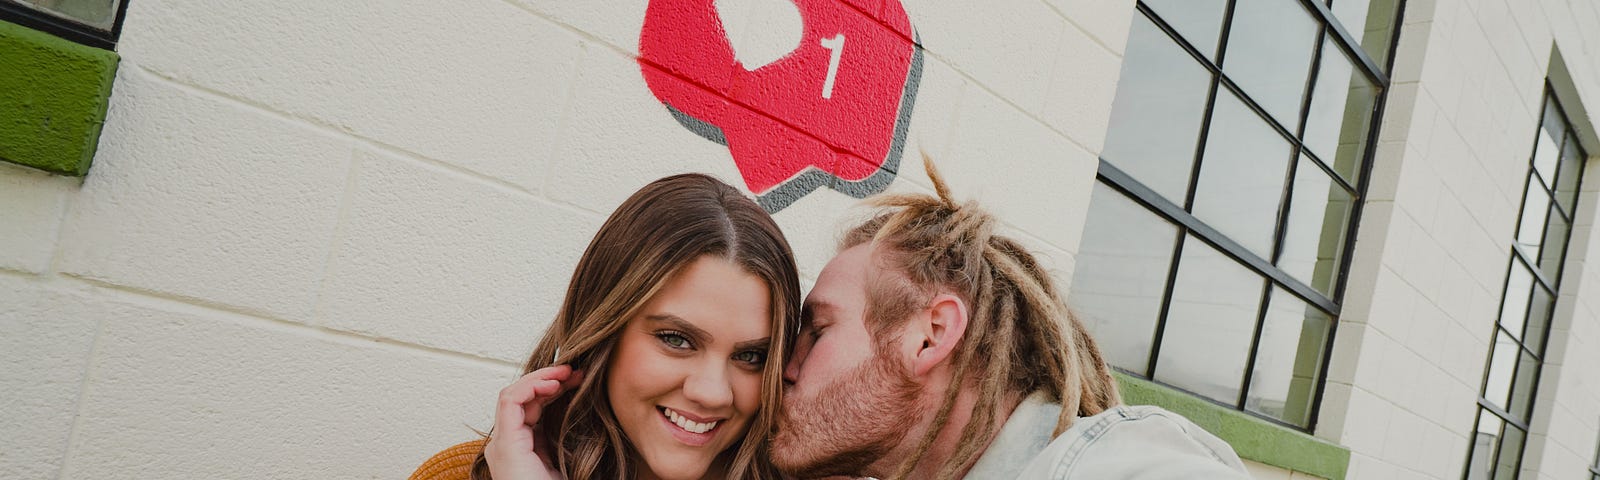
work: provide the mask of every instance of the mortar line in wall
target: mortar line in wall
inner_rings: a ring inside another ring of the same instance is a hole
[[[344,189],[340,199],[339,210],[331,239],[332,245],[329,247],[318,275],[315,297],[310,314],[313,321],[321,318],[328,279],[332,274],[332,268],[338,253],[343,250],[343,239],[345,239],[351,210],[358,184],[358,178],[362,161],[355,144],[352,144],[349,152]]]
[[[84,408],[91,389],[96,379],[96,367],[102,345],[106,320],[102,318],[95,322],[93,336],[83,369],[83,373],[74,403],[72,423],[62,449],[62,461],[56,473],[56,480],[66,479],[66,474],[73,462],[76,450],[74,446],[85,421]],[[58,279],[64,277],[54,276]]]
[[[258,111],[326,133],[344,137],[355,141],[357,149],[363,148],[408,159],[416,163],[428,164],[481,182],[491,187],[517,196],[554,204],[562,204],[553,199],[545,197],[513,183],[436,159],[319,121],[288,113],[260,103],[240,98],[202,86],[186,83],[145,67],[136,65],[139,70],[152,76],[157,80],[199,95]]]
[[[1029,109],[1023,108],[1007,97],[996,92],[970,75],[954,67],[952,62],[933,50],[924,48],[924,54],[937,59],[970,83],[975,84],[998,99],[1020,112],[1025,116],[1066,140],[1084,151],[1098,156],[1099,152],[1040,118]],[[540,12],[513,0],[501,0],[560,27],[582,38],[604,46],[627,58],[637,59],[635,53],[619,47],[607,41],[559,20],[549,18]]]
[[[590,42],[579,42],[579,53],[567,75],[566,91],[562,97],[561,111],[558,116],[556,126],[558,133],[555,144],[550,145],[550,152],[560,152],[563,143],[571,141],[570,135],[561,135],[567,127],[569,119],[573,116],[573,112],[576,108],[578,92],[577,84],[583,71],[588,65]],[[537,161],[536,170],[547,174],[551,170],[552,159],[547,156],[541,156]],[[553,175],[542,175],[537,187],[540,194],[550,191],[548,183]]]
[[[972,85],[998,99],[1004,104],[1009,106],[1053,133],[1065,139],[1070,143],[1082,150],[1098,157],[1100,152],[1090,148],[1085,144],[1042,119],[1032,111],[1022,107],[1011,99],[999,93],[969,74],[957,68],[946,58],[932,50],[924,49],[925,55],[932,57],[942,63],[952,71]],[[958,118],[962,110],[959,107],[956,111]]]
[[[1063,12],[1054,4],[1045,0],[1038,0],[1059,17],[1065,20],[1070,25],[1080,30],[1098,46],[1107,52],[1119,58],[1124,57],[1124,54],[1119,53],[1107,46],[1104,41],[1080,24],[1074,19]],[[1137,7],[1129,7],[1134,15],[1138,15]]]
[[[502,0],[502,2],[524,11],[540,19],[552,24],[593,43],[601,44],[629,58],[637,58],[633,53],[591,33],[558,19],[553,18],[541,12],[515,0]]]
[[[75,189],[63,195],[57,205],[56,220],[52,236],[51,254],[48,260],[43,274],[53,275],[60,271],[59,263],[62,256],[62,236],[71,204],[77,201],[78,195],[74,194],[82,191],[87,178],[81,178],[76,181]]]
[[[133,305],[146,307],[166,312],[195,314],[204,318],[225,321],[241,326],[262,328],[355,347],[385,348],[412,354],[420,353],[435,358],[492,368],[520,367],[515,362],[409,342],[398,339],[341,330],[276,318],[238,308],[209,301],[110,283],[96,279],[71,275],[62,275],[67,279],[94,287],[96,292],[107,294],[114,300]]]

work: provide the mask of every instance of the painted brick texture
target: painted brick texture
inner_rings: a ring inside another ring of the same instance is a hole
[[[606,214],[637,187],[662,176],[695,170],[743,185],[730,151],[677,123],[644,81],[637,58],[647,1],[485,0],[387,2],[139,0],[131,3],[119,50],[122,60],[94,171],[81,181],[0,165],[0,410],[25,413],[0,418],[0,465],[3,478],[391,478],[403,476],[429,455],[488,426],[494,392],[509,381],[554,312],[579,254]],[[1348,479],[1459,478],[1514,225],[1527,151],[1552,45],[1562,50],[1581,103],[1600,92],[1600,14],[1585,0],[1410,0],[1387,111],[1316,435],[1352,450]],[[1135,5],[1133,0],[1006,0],[994,2],[903,1],[926,50],[899,173],[886,191],[929,191],[918,154],[931,154],[959,196],[979,199],[1004,219],[1004,229],[1038,251],[1061,286],[1068,289]],[[1588,267],[1599,180],[1591,180],[1574,237],[1561,335],[1540,395],[1541,420],[1524,465],[1542,478],[1573,479],[1592,455],[1600,412],[1600,296],[1600,268]],[[863,213],[857,199],[823,187],[774,214],[796,250],[805,286],[830,257],[840,230]],[[1255,463],[1260,478],[1308,478]]]
[[[308,0],[229,5],[187,0],[131,2],[118,52],[122,61],[94,172],[83,181],[0,167],[0,359],[7,415],[0,478],[280,478],[404,476],[432,452],[473,436],[468,427],[488,427],[494,392],[508,382],[555,310],[578,255],[607,213],[636,188],[663,175],[697,170],[742,184],[728,149],[678,124],[646,85],[636,56],[647,1],[587,2],[528,0],[359,4]],[[917,101],[907,126],[903,167],[887,191],[929,191],[917,155],[934,154],[959,194],[981,198],[1006,218],[1006,230],[1038,249],[1060,283],[1067,285],[1134,2],[1013,2],[988,6],[906,1],[907,17],[927,43]],[[856,199],[823,187],[775,214],[797,251],[806,285],[831,255],[840,229],[864,212]],[[766,2],[748,6],[757,28]]]
[[[1591,50],[1600,18],[1588,2],[1475,0],[1458,2],[1410,1],[1407,6],[1370,193],[1371,201],[1362,222],[1344,313],[1331,364],[1318,435],[1351,448],[1350,478],[1461,478],[1500,299],[1547,73],[1567,68],[1578,97],[1561,99],[1579,106],[1600,92],[1595,56],[1571,52]],[[1592,206],[1580,206],[1555,323],[1569,322],[1573,331],[1552,333],[1569,344],[1564,352],[1552,342],[1523,466],[1523,478],[1588,478],[1580,456],[1592,455],[1600,393],[1592,386],[1600,376],[1594,369],[1561,368],[1580,357],[1594,365],[1594,356],[1572,350],[1600,321],[1586,305],[1593,294],[1592,271],[1585,259],[1593,247],[1588,230],[1596,213]],[[1593,129],[1580,117],[1581,129],[1585,147],[1593,145]],[[1552,49],[1566,53],[1562,66],[1551,65]],[[1590,170],[1584,190],[1595,189]]]

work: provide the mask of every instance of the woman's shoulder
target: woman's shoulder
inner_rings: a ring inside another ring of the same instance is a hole
[[[484,449],[486,439],[478,439],[455,445],[437,453],[427,460],[410,476],[408,480],[468,480],[474,462]]]

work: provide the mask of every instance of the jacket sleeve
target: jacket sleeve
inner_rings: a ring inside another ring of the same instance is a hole
[[[1227,444],[1181,416],[1155,407],[1120,407],[1109,413],[1091,417],[1093,424],[1077,426],[1065,433],[1046,450],[1048,461],[1034,463],[1020,478],[1057,480],[1080,479],[1176,480],[1181,479],[1229,480],[1250,478],[1239,458]],[[1072,438],[1065,438],[1074,431],[1078,432]]]

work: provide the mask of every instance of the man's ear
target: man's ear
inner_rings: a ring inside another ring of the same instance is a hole
[[[926,374],[942,363],[949,359],[964,336],[968,323],[967,307],[961,298],[947,293],[939,293],[933,297],[926,311],[918,317],[922,344],[917,350],[912,362],[913,374],[920,376]]]

